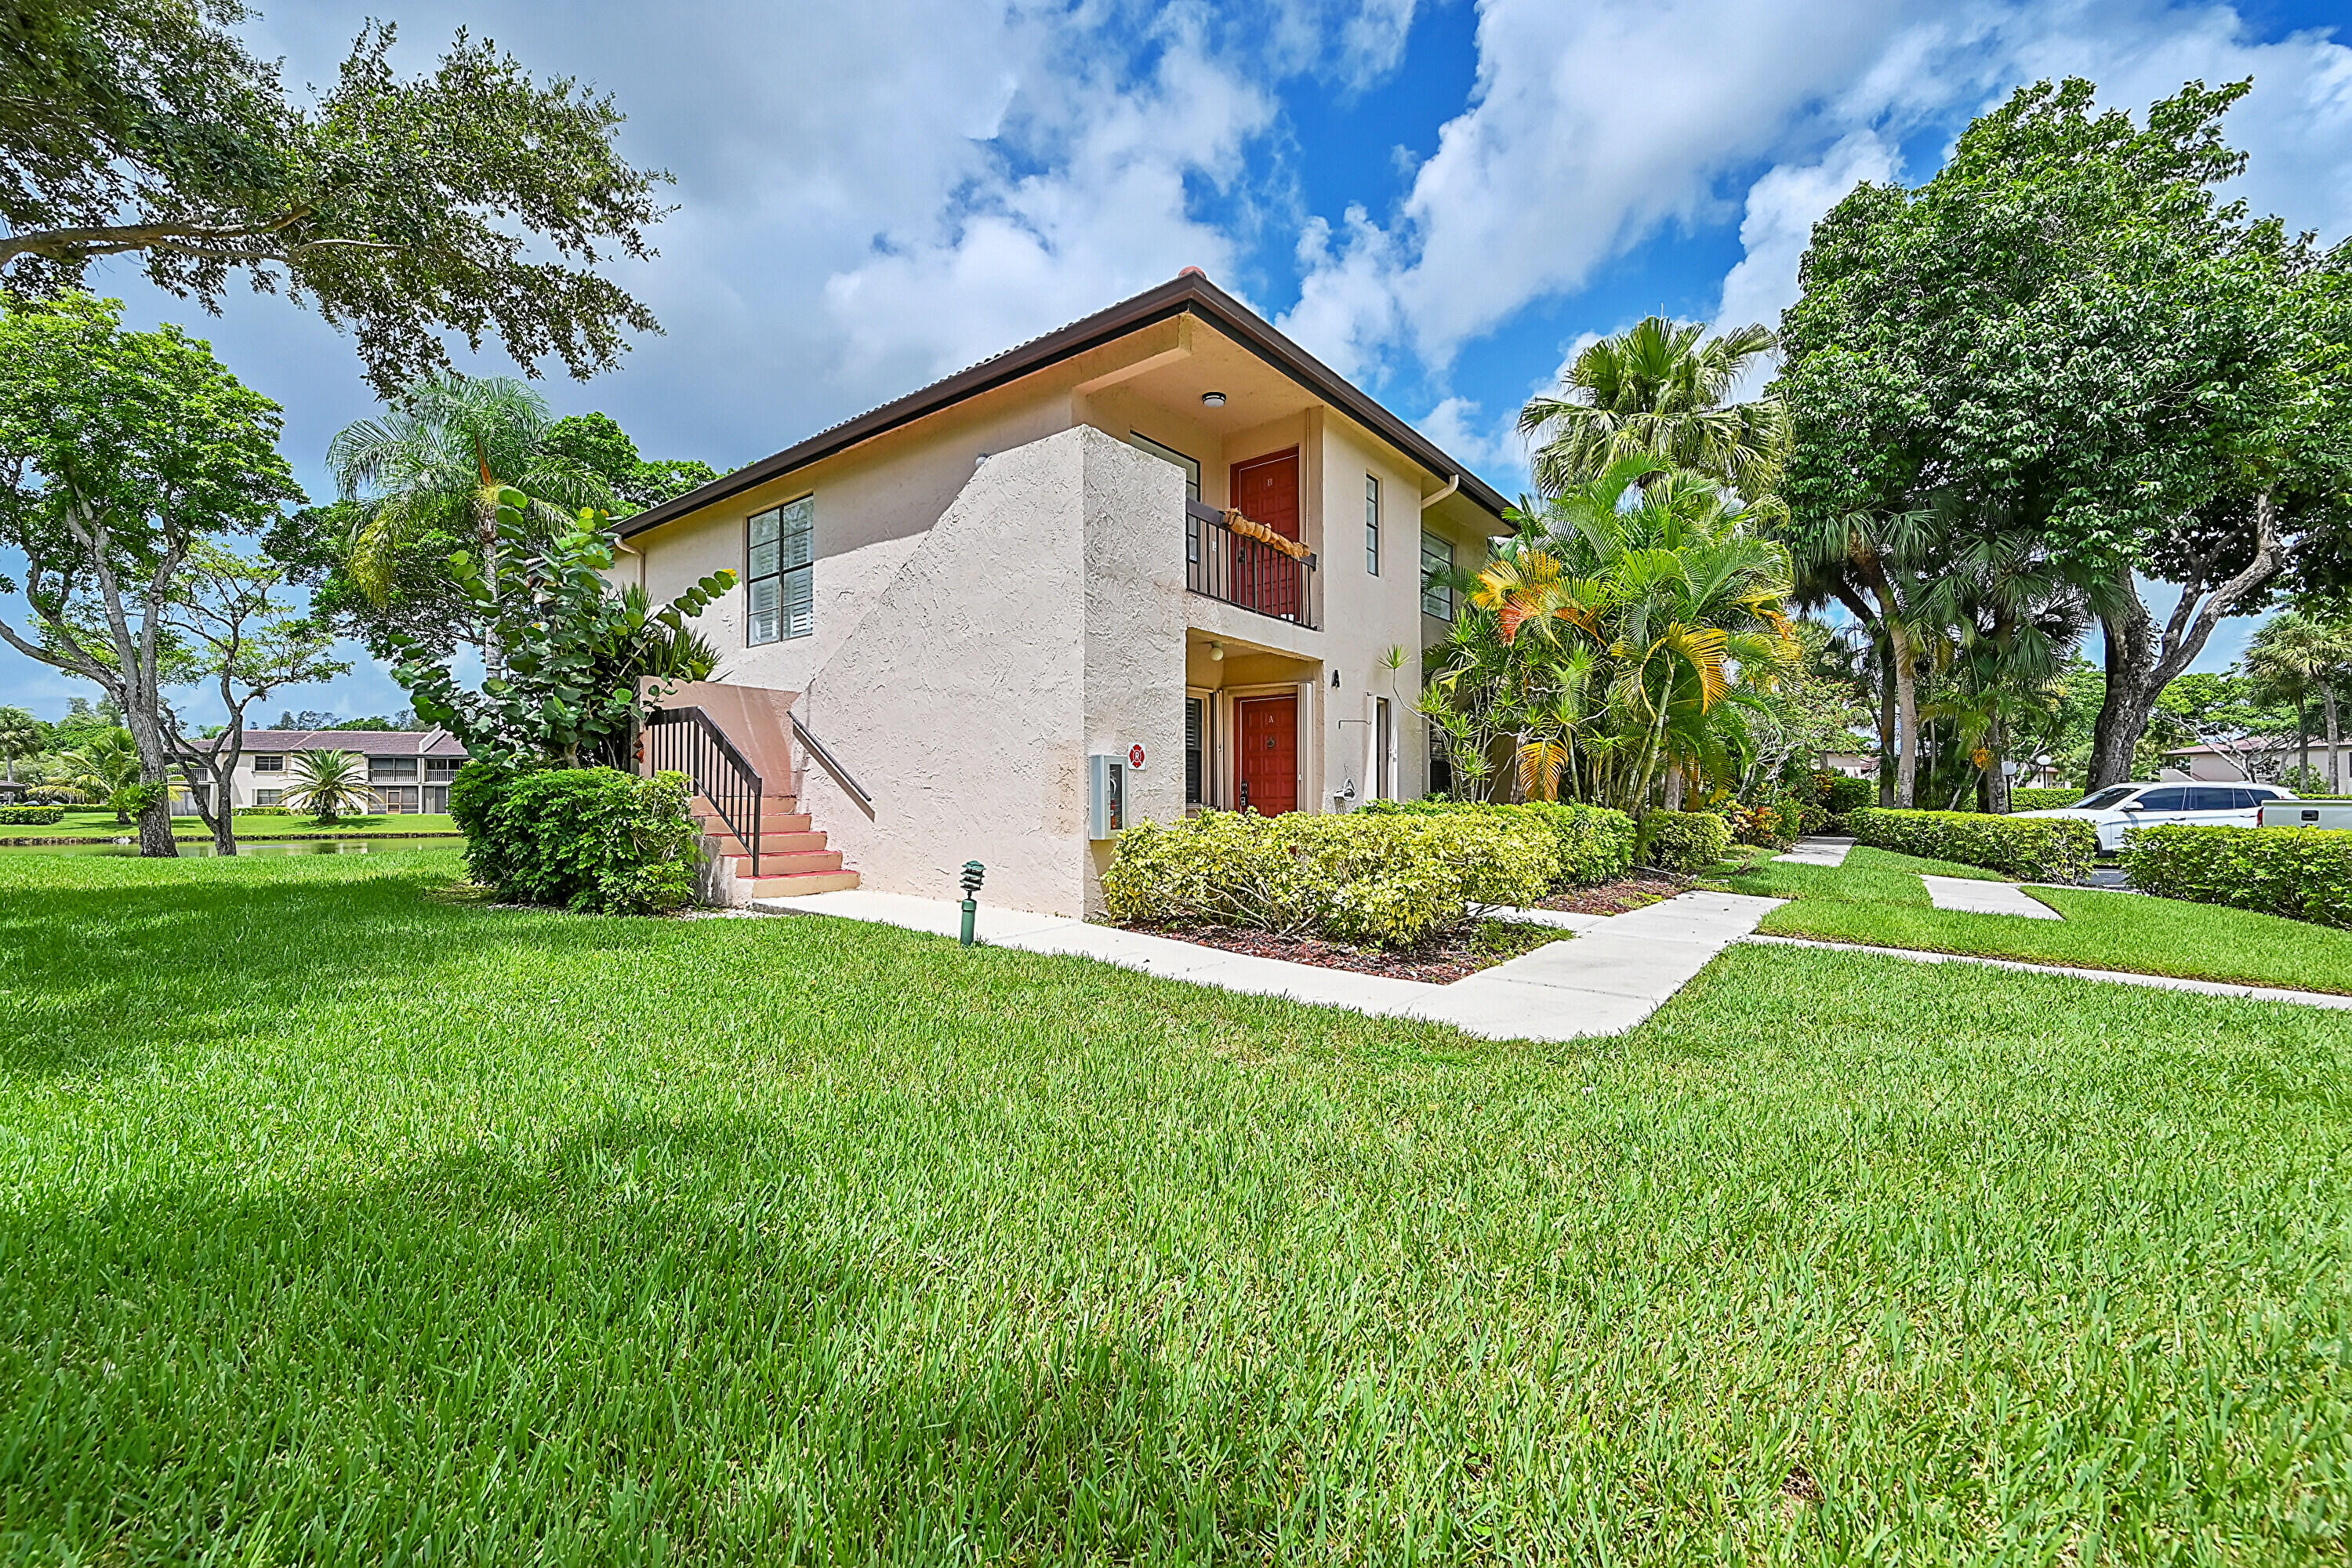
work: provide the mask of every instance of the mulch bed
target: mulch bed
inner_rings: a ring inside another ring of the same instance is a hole
[[[1358,947],[1308,937],[1285,937],[1256,931],[1209,926],[1177,928],[1129,923],[1125,929],[1244,954],[1385,977],[1445,984],[1572,933],[1560,929],[1499,921],[1471,923],[1448,938],[1404,950]]]
[[[1543,900],[1538,907],[1557,910],[1605,916],[1622,913],[1672,898],[1689,889],[1689,880],[1643,868],[1614,880],[1587,888],[1572,889]]]

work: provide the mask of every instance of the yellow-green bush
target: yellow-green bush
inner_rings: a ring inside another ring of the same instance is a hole
[[[1641,819],[1640,856],[1642,862],[1674,873],[1693,874],[1715,866],[1728,855],[1732,841],[1732,825],[1717,813],[1652,810]]]
[[[1218,924],[1388,946],[1412,946],[1462,922],[1473,902],[1521,905],[1538,900],[1560,876],[1559,843],[1551,826],[1536,816],[1476,813],[1256,816],[1249,813],[1208,813],[1174,824],[1140,823],[1123,831],[1103,881],[1108,910],[1118,920],[1154,924]]]
[[[1982,867],[2029,881],[2077,882],[2088,880],[2098,849],[2095,831],[2088,823],[2073,819],[2039,819],[1976,813],[1869,808],[1853,813],[1849,820],[1853,837],[1862,845],[1916,857]]]
[[[1528,802],[1517,804],[1424,800],[1406,802],[1372,801],[1359,808],[1358,815],[1433,816],[1478,814],[1539,820],[1554,833],[1559,865],[1554,885],[1583,888],[1624,875],[1633,862],[1637,833],[1633,818],[1622,812],[1576,802]]]

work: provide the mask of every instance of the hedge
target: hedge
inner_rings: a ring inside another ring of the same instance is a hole
[[[477,758],[459,769],[450,791],[450,813],[467,836],[466,854],[471,876],[511,900],[598,913],[666,913],[693,902],[700,854],[698,827],[688,810],[688,780],[671,772],[646,780],[609,768],[526,771],[498,758]]]
[[[2011,792],[2011,811],[2018,812],[2070,807],[2086,796],[2087,791],[2072,788],[2048,787],[2015,787]]]
[[[1827,772],[1817,772],[1814,775],[1814,798],[1825,812],[1827,820],[1841,821],[1855,810],[1871,806],[1877,797],[1876,781]]]
[[[1108,910],[1116,920],[1149,924],[1212,923],[1385,946],[1412,946],[1464,922],[1474,901],[1522,906],[1540,899],[1556,879],[1560,866],[1557,834],[1537,816],[1455,810],[1426,813],[1360,811],[1342,816],[1213,812],[1171,824],[1142,822],[1122,830],[1103,880]]]
[[[2097,853],[2096,831],[2088,823],[2071,819],[2040,820],[1990,814],[1873,808],[1853,812],[1847,820],[1858,844],[1914,856],[1981,867],[2032,881],[2080,882],[2088,879]]]
[[[1642,818],[1640,827],[1640,861],[1673,873],[1688,874],[1708,869],[1727,857],[1732,842],[1732,824],[1717,813],[1653,810]]]
[[[1531,818],[1544,824],[1554,835],[1559,863],[1553,884],[1572,887],[1591,886],[1622,876],[1633,865],[1638,831],[1633,819],[1622,811],[1576,803],[1532,802],[1511,805],[1430,799],[1409,802],[1373,801],[1359,808],[1358,815],[1444,816],[1449,814],[1494,814],[1505,818]]]
[[[2215,826],[2156,826],[2128,833],[2119,859],[2134,887],[2156,896],[2230,906],[2340,928],[2352,928],[2352,832],[2315,828],[2247,828]]]
[[[19,826],[51,826],[60,822],[64,815],[63,808],[54,805],[13,805],[0,807],[0,825]]]

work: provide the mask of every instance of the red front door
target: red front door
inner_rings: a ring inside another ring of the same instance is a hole
[[[1297,810],[1297,696],[1247,698],[1238,701],[1240,805],[1269,816]]]
[[[1229,476],[1231,504],[1245,517],[1292,541],[1301,540],[1299,453],[1297,448],[1234,464]],[[1234,601],[1262,614],[1295,619],[1300,611],[1301,573],[1297,563],[1262,542],[1237,537],[1233,541],[1232,593]]]

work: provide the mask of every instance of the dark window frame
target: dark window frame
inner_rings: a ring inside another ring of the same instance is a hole
[[[814,495],[810,491],[751,516],[745,521],[744,569],[747,646],[761,646],[814,636]],[[761,539],[762,523],[772,523],[772,537]],[[769,602],[762,605],[763,586]],[[761,551],[770,552],[763,563]]]

